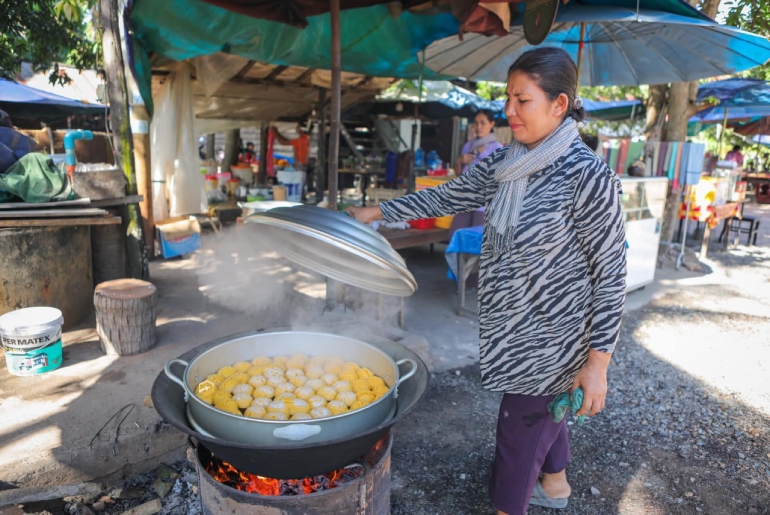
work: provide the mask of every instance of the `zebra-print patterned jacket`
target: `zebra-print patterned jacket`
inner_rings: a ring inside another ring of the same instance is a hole
[[[513,247],[509,252],[495,256],[485,230],[481,251],[479,289],[480,358],[483,386],[490,390],[516,394],[551,395],[569,390],[576,374],[586,361],[589,348],[612,353],[617,342],[625,298],[626,256],[620,179],[577,138],[568,152],[549,167],[530,176]],[[490,204],[499,185],[493,178],[495,168],[502,163],[507,147],[503,147],[461,176],[443,185],[380,204],[384,220],[390,222],[436,217],[470,211]]]

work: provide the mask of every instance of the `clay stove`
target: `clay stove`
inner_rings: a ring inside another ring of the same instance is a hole
[[[284,480],[266,478],[242,472],[213,455],[203,444],[199,444],[196,453],[202,506],[204,515],[329,515],[386,515],[390,513],[390,463],[392,436],[390,431],[359,460],[341,469],[311,478]]]

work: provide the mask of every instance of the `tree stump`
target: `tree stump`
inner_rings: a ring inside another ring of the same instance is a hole
[[[103,351],[107,354],[123,356],[133,355],[147,351],[156,344],[155,326],[156,320],[156,287],[149,282],[133,279],[119,279],[99,284],[95,289],[94,298],[97,330]]]

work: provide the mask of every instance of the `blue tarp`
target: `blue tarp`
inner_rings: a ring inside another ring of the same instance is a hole
[[[17,83],[9,80],[0,78],[0,109],[8,113],[12,119],[16,117],[31,119],[51,120],[79,114],[105,114],[105,107],[97,104],[88,104]]]

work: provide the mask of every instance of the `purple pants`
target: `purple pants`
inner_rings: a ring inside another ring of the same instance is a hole
[[[537,396],[513,394],[505,394],[501,403],[498,419],[495,457],[490,485],[490,499],[495,508],[509,515],[525,515],[538,477],[541,472],[556,473],[564,470],[570,461],[570,453],[567,430],[566,418],[559,424],[553,422],[552,416],[547,410],[547,405],[555,396]]]

